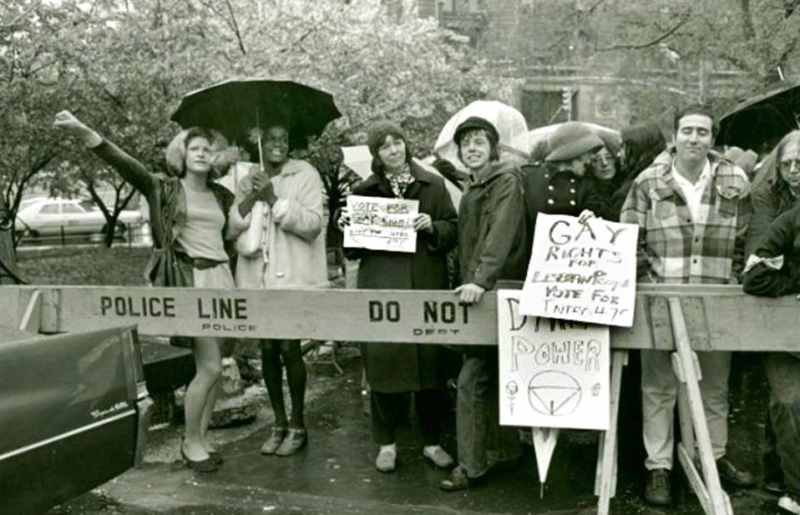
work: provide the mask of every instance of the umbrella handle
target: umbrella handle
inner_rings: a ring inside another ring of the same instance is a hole
[[[257,145],[258,143],[259,160],[262,172],[263,171],[265,171],[263,156],[261,141],[261,136],[260,131],[258,135],[258,140]]]

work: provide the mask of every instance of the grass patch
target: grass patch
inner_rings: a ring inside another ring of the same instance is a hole
[[[40,250],[18,250],[17,259],[19,275],[30,284],[43,285],[107,285],[146,286],[143,272],[149,258],[150,248],[125,248],[81,247],[79,248],[63,248]]]

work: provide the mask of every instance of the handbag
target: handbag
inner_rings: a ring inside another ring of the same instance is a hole
[[[263,241],[265,237],[265,207],[263,201],[257,201],[253,206],[251,213],[251,219],[248,228],[237,237],[236,248],[238,254],[248,257],[252,257],[256,255],[261,251]]]

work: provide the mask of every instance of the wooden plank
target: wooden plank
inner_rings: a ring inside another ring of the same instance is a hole
[[[680,302],[691,344],[692,349],[696,351],[705,351],[713,349],[710,339],[708,320],[705,308],[705,299],[702,297],[681,297]],[[713,300],[708,301],[713,302]]]
[[[678,445],[678,458],[684,470],[689,483],[696,495],[701,506],[706,514],[713,514],[714,510],[708,492],[700,474],[695,465],[693,449],[690,453],[688,446],[687,448],[682,441]]]
[[[489,291],[477,306],[460,305],[455,295],[448,291],[305,290],[232,290],[126,287],[41,286],[37,287],[6,286],[0,289],[0,306],[11,304],[23,307],[0,314],[0,324],[17,326],[28,297],[38,288],[44,296],[43,330],[50,332],[70,332],[137,323],[140,334],[261,338],[285,338],[347,341],[458,344],[494,344],[496,340],[496,294]],[[735,351],[800,351],[800,304],[792,296],[776,299],[758,298],[746,295],[737,286],[640,285],[633,328],[612,328],[612,346],[617,349],[656,349],[647,307],[651,299],[673,294],[683,297],[698,297],[705,287],[710,291],[704,302],[709,349]]]
[[[670,298],[669,303],[676,349],[680,362],[680,368],[684,376],[689,407],[704,479],[703,484],[710,500],[710,510],[706,510],[707,515],[726,515],[725,494],[721,486],[711,446],[711,441],[703,407],[694,361],[680,300],[679,298]],[[698,497],[702,499],[703,491],[695,489]],[[686,472],[688,476],[692,471],[688,468]]]
[[[612,357],[610,395],[610,421],[609,428],[601,437],[601,448],[598,461],[598,468],[600,469],[598,494],[598,515],[609,515],[610,501],[615,495],[616,479],[616,471],[618,426],[619,401],[621,386],[622,369],[627,359],[627,350],[615,350]]]
[[[654,348],[658,349],[669,350],[674,348],[674,343],[667,299],[663,297],[646,297],[648,309],[643,311],[649,315],[649,324]]]

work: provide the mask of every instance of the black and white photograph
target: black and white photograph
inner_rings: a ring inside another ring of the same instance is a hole
[[[0,0],[0,515],[800,515],[800,0]]]

